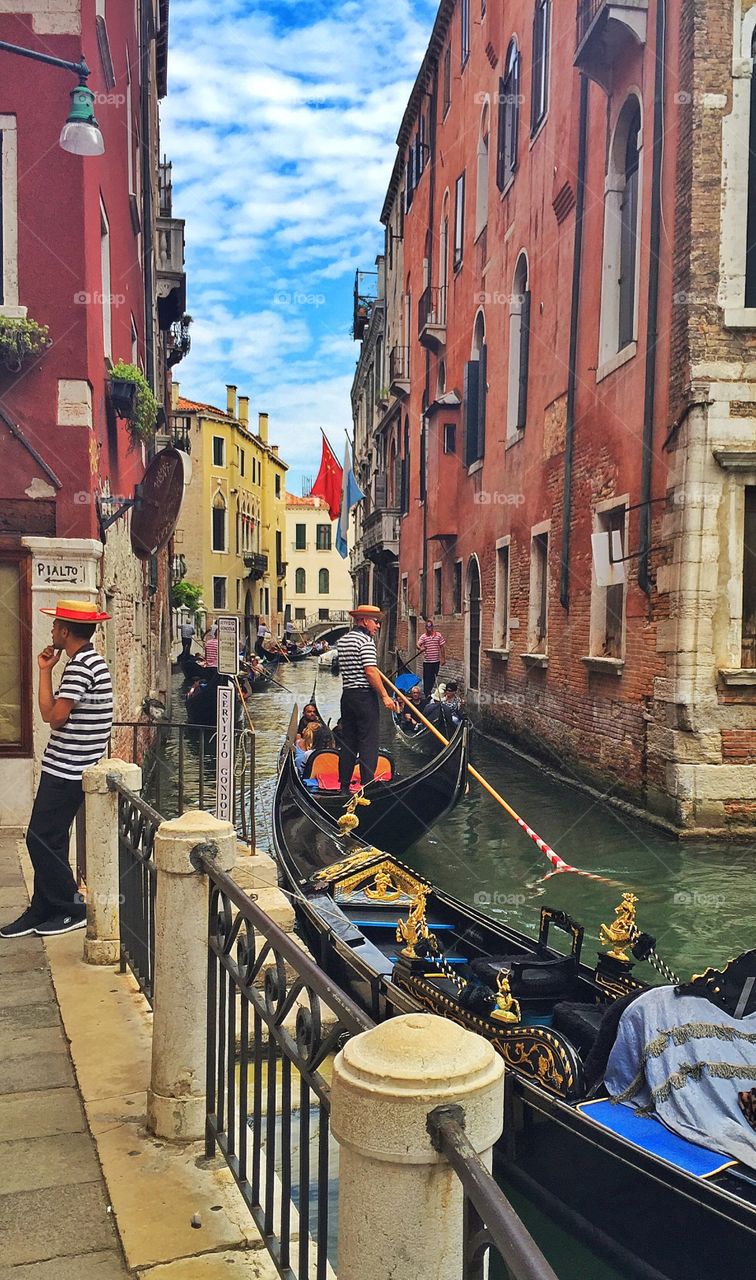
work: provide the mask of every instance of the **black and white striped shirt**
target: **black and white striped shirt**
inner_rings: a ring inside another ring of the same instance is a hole
[[[359,627],[349,631],[338,640],[337,645],[339,668],[342,677],[344,689],[370,689],[371,685],[365,675],[365,668],[370,666],[377,667],[377,654],[374,641],[365,629]]]
[[[79,781],[85,768],[96,763],[104,754],[111,731],[113,716],[113,694],[111,678],[107,663],[89,642],[70,660],[64,670],[56,697],[68,700],[74,703],[67,721],[61,728],[52,731],[42,759],[41,770],[55,777],[71,781]]]

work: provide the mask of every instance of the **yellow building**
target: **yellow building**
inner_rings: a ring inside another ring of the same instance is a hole
[[[285,478],[287,467],[268,440],[268,414],[259,413],[257,434],[249,429],[249,397],[237,396],[237,387],[228,385],[226,411],[181,397],[178,384],[174,382],[172,409],[174,439],[189,446],[192,472],[174,539],[175,556],[184,558],[185,580],[202,587],[204,607],[210,617],[226,613],[239,616],[247,643],[254,643],[258,620],[266,622],[275,635],[284,630],[285,548]]]

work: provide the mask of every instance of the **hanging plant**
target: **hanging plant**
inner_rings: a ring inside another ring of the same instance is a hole
[[[10,373],[18,373],[27,358],[39,355],[51,344],[48,326],[39,324],[32,319],[0,317],[0,362]]]
[[[138,367],[120,360],[111,369],[110,388],[111,401],[117,415],[125,418],[129,424],[129,430],[134,441],[149,442],[154,434],[158,409],[158,403],[146,379]]]

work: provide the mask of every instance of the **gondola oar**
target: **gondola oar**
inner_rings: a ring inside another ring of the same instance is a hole
[[[468,771],[474,778],[532,840],[553,866],[556,872],[570,872],[614,886],[619,885],[616,880],[579,869],[566,862],[536,833],[472,765],[468,763]],[[448,746],[448,741],[440,732],[398,688],[383,673],[379,672],[385,684],[410,708],[412,712],[434,735],[444,746]]]

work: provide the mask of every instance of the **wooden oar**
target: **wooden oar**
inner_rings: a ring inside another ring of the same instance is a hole
[[[508,814],[517,824],[534,842],[539,849],[547,858],[557,872],[570,872],[608,884],[620,887],[619,882],[595,873],[584,871],[565,862],[520,816],[472,765],[468,763],[467,767],[469,772],[484,789]],[[410,708],[412,712],[432,733],[444,746],[448,746],[448,741],[405,695],[383,673],[379,672],[385,684]]]

